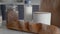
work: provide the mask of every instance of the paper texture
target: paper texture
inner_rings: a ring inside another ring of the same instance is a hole
[[[40,13],[37,12],[33,14],[33,22],[41,23],[44,24],[51,25],[51,13],[43,12],[38,12]]]

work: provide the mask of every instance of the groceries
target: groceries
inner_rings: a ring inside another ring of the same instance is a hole
[[[33,22],[42,23],[42,24],[51,25],[51,13],[49,12],[33,12]]]
[[[18,18],[18,11],[16,10],[16,6],[8,6],[7,11],[7,15],[6,19],[7,23],[6,26],[7,24],[7,28],[12,29],[18,30],[22,30],[22,28],[20,22]]]
[[[23,26],[23,30],[29,32],[30,32],[29,26],[29,22],[25,22]]]
[[[42,24],[38,23],[32,23],[31,25],[30,23],[30,28],[31,32],[33,32],[38,33],[42,28]]]
[[[9,7],[11,8],[7,9],[7,18],[6,16],[7,20],[6,18],[7,24],[7,28],[10,29],[22,31],[31,32],[41,34],[60,34],[60,31],[58,27],[51,25],[44,24],[39,22],[40,23],[36,22],[32,21],[33,22],[27,21],[23,20],[25,21],[19,21],[18,16],[18,11],[16,11],[15,6],[13,8]]]

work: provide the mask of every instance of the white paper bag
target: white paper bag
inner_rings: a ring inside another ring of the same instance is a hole
[[[41,23],[44,24],[51,25],[51,13],[47,12],[34,12],[33,15],[33,22]]]
[[[0,16],[0,28],[2,25],[2,16]]]

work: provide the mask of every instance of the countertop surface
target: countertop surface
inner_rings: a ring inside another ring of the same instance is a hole
[[[1,29],[0,27],[0,34],[33,34],[31,33],[24,32],[12,30],[7,29],[5,25],[6,24],[4,20],[2,27]]]
[[[7,29],[5,25],[3,25],[1,29],[0,27],[0,34],[34,34],[32,33],[23,32],[19,31],[11,30]]]
[[[10,30],[4,27],[5,28],[0,28],[0,34],[31,34],[33,33],[22,32],[20,31]]]
[[[2,26],[1,27],[3,28],[0,28],[0,34],[33,34],[31,33],[24,32],[12,30],[7,29],[5,25],[5,21],[4,21]]]

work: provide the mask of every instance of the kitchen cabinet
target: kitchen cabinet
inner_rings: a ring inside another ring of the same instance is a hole
[[[55,25],[59,27],[60,27],[60,0],[42,0],[41,7],[40,6],[40,11],[49,12],[53,13],[52,14],[52,15],[51,18],[52,16],[51,21],[51,25]]]

